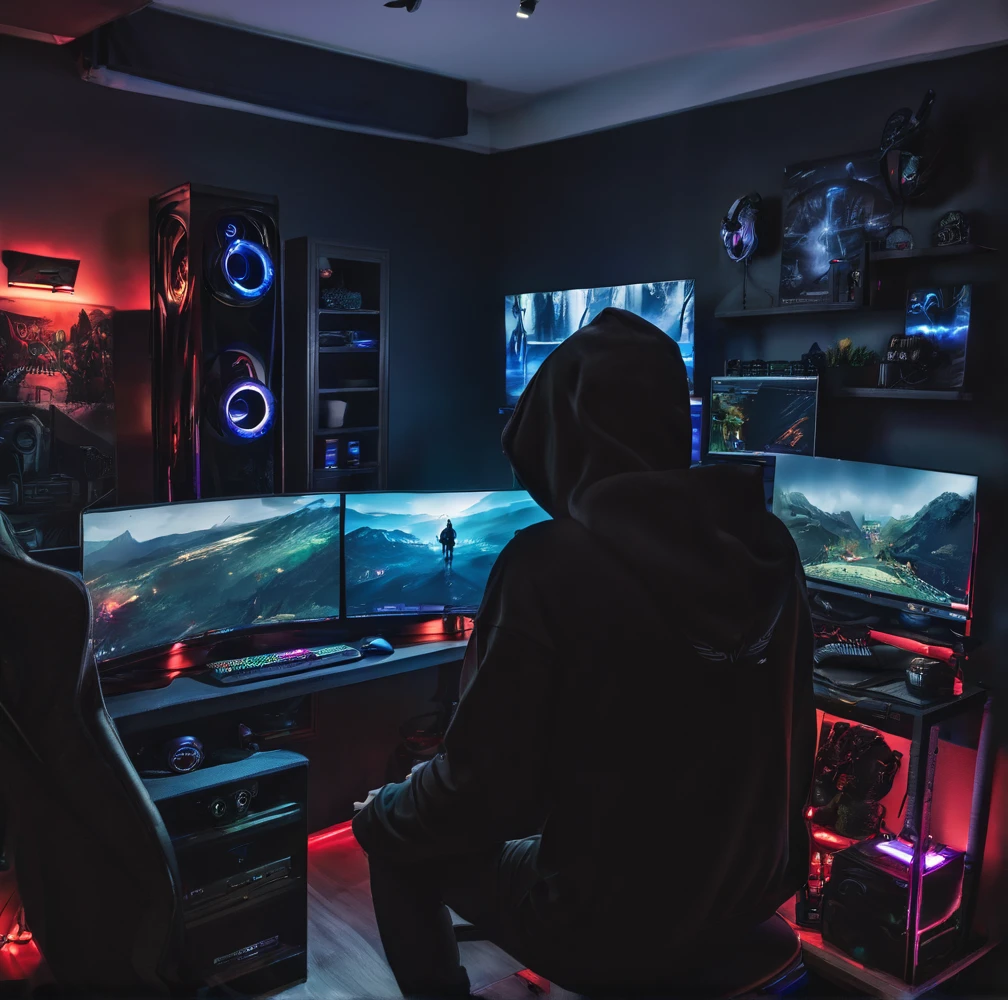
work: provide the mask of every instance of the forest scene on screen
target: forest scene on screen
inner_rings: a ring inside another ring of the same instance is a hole
[[[474,610],[479,607],[491,568],[500,552],[518,531],[549,517],[523,490],[486,493],[455,493],[439,494],[397,493],[346,495],[345,557],[347,615],[356,616],[391,614],[435,614],[449,609]]]
[[[338,494],[315,496],[270,497],[190,503],[89,513],[84,518],[84,577],[94,609],[94,644],[98,661],[158,648],[220,630],[236,630],[276,624],[338,618],[340,611],[340,503]]]
[[[922,603],[964,610],[968,606],[974,536],[976,477],[866,464],[785,456],[777,459],[773,512],[784,521],[796,543],[807,578]]]

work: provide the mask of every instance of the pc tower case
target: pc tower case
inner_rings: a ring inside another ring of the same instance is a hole
[[[154,495],[165,501],[271,493],[280,487],[282,470],[281,393],[280,250],[277,199],[185,184],[152,199],[150,219],[152,278],[152,418],[155,449]]]
[[[822,938],[866,965],[902,978],[906,977],[909,882],[913,847],[903,841],[879,838],[857,844],[834,854],[831,877],[823,889],[822,916]],[[921,891],[917,963],[923,970],[947,957],[957,945],[964,865],[964,853],[937,846],[926,851]]]

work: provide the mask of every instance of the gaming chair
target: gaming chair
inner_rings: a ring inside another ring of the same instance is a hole
[[[71,574],[36,563],[19,548],[8,520],[0,514],[0,757],[0,790],[10,813],[14,866],[28,924],[58,988],[82,989],[103,996],[119,994],[152,996],[178,991],[182,928],[177,865],[165,827],[122,746],[101,694],[91,643],[92,608],[84,583]]]

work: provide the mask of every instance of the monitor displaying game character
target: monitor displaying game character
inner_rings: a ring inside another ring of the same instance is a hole
[[[93,604],[95,656],[101,662],[215,634],[283,624],[334,619],[340,616],[340,494],[326,494],[199,501],[83,513],[83,576]]]
[[[910,605],[944,617],[963,619],[968,615],[974,550],[976,477],[964,475],[819,458],[780,456],[776,462],[772,511],[784,522],[795,541],[810,585],[850,591],[903,608]]]
[[[711,392],[709,453],[750,456],[789,454],[814,455],[817,412],[818,377],[767,376],[763,377],[717,377],[712,379]]]
[[[523,490],[493,492],[347,494],[345,505],[346,612],[349,617],[392,615],[428,615],[477,610],[494,561],[516,532],[549,517]]]
[[[545,358],[560,343],[589,323],[606,308],[624,309],[653,323],[677,343],[686,366],[689,391],[693,392],[694,350],[694,280],[678,280],[650,283],[514,295],[505,297],[506,403],[513,406]]]

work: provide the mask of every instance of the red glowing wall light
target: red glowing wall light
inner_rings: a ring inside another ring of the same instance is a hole
[[[356,843],[352,829],[352,821],[347,821],[310,835],[308,839],[308,847],[312,848],[324,844],[333,845],[339,843],[343,844]]]
[[[12,287],[73,294],[79,267],[79,260],[38,255],[12,250],[3,250],[2,259],[8,270],[8,286]]]

